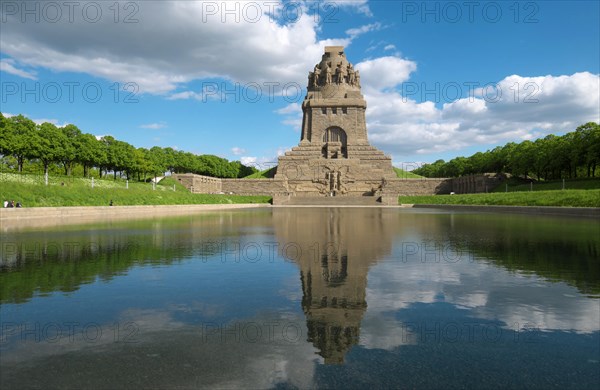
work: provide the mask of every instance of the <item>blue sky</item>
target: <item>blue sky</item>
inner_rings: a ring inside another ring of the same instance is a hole
[[[600,10],[598,1],[491,1],[453,2],[373,1],[361,0],[352,2],[322,1],[273,2],[170,1],[76,2],[2,2],[0,45],[1,111],[10,115],[23,114],[37,121],[50,121],[59,125],[71,123],[94,135],[111,135],[139,147],[163,146],[266,165],[299,142],[299,127],[308,71],[319,61],[325,45],[345,45],[348,59],[361,71],[363,91],[368,103],[367,119],[370,142],[392,156],[395,165],[411,168],[412,164],[467,155],[509,142],[567,133],[586,121],[600,121]]]

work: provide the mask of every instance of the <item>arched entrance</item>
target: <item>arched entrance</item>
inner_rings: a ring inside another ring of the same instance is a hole
[[[323,157],[330,159],[347,158],[347,137],[346,132],[342,129],[338,127],[331,127],[326,129],[323,135],[323,147],[322,149]]]

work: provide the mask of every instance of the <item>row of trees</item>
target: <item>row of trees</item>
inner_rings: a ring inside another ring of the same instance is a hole
[[[113,171],[114,178],[123,175],[130,179],[146,180],[147,176],[160,176],[166,172],[177,173],[192,173],[223,178],[238,178],[247,176],[257,171],[255,168],[242,165],[239,161],[231,161],[212,155],[198,155],[169,148],[153,147],[151,149],[137,148],[126,142],[118,140],[111,136],[105,136],[99,139],[92,134],[84,133],[74,125],[70,124],[60,128],[48,122],[38,125],[22,115],[5,118],[0,112],[0,153],[5,159],[12,156],[15,170],[23,172],[23,163],[28,162],[39,162],[43,167],[45,175],[52,166],[61,166],[65,175],[70,176],[75,166],[83,166],[83,177],[89,176],[90,169],[96,168],[101,175]]]
[[[529,177],[539,180],[551,180],[555,179],[600,176],[600,172],[596,173],[596,169],[600,164],[600,124],[590,122],[578,127],[575,131],[561,136],[550,135],[533,141],[524,141],[520,143],[509,143],[484,152],[479,152],[469,157],[457,157],[447,162],[439,160],[431,164],[424,165],[412,172],[427,177],[457,177],[469,174],[494,173],[509,173],[516,176]]]

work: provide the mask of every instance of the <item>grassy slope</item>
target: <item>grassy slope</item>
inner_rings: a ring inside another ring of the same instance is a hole
[[[242,179],[269,179],[273,178],[276,172],[276,167],[272,168],[257,172],[251,175],[245,177]]]
[[[406,171],[402,169],[395,167],[393,167],[394,171],[395,171],[398,178],[406,178],[410,179],[414,178],[415,179],[419,178],[423,178],[423,176],[418,175],[411,172]]]
[[[531,191],[531,187],[535,191],[539,191],[562,190],[563,186],[562,180],[543,182],[534,182],[532,187],[530,183],[525,183],[521,180],[513,179],[507,180],[508,188],[508,192],[521,191]],[[565,189],[580,189],[584,190],[591,189],[600,189],[600,179],[569,179],[565,181]],[[502,192],[506,192],[506,186],[505,184],[501,184],[492,191],[497,193]]]
[[[482,205],[508,205],[531,206],[561,206],[584,207],[600,207],[600,190],[596,189],[590,190],[573,190],[522,192],[494,193],[482,194],[450,195],[414,196],[403,196],[399,198],[399,203],[404,204],[459,204]]]
[[[90,179],[59,177],[51,177],[47,187],[42,176],[32,175],[0,174],[0,201],[9,200],[22,203],[24,207],[79,206],[107,206],[112,198],[115,205],[163,205],[186,204],[219,204],[242,203],[267,203],[271,198],[267,196],[247,196],[225,195],[192,194],[184,187],[170,178],[166,178],[158,184],[153,191],[151,183],[143,183],[131,182],[127,190],[125,181],[119,180],[95,180],[95,185],[92,190]]]

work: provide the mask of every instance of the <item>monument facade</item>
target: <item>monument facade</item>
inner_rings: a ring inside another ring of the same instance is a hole
[[[365,116],[367,104],[361,92],[360,74],[347,59],[342,46],[328,46],[321,60],[309,74],[306,98],[302,105],[303,117],[300,145],[280,157],[275,178],[284,181],[289,192],[295,196],[373,196],[383,191],[387,182],[396,178],[390,157],[369,144]]]
[[[173,176],[194,193],[219,193],[249,195],[273,195],[273,204],[344,204],[375,205],[379,202],[387,204],[397,204],[399,195],[426,195],[452,192],[452,182],[448,179],[412,179],[398,178],[392,166],[391,158],[370,144],[367,137],[366,114],[367,103],[361,92],[361,74],[347,59],[342,46],[330,46],[325,48],[322,58],[308,74],[307,93],[302,105],[303,117],[300,144],[279,158],[274,179],[220,179],[191,174]]]

